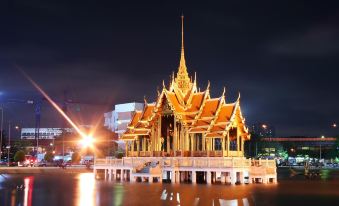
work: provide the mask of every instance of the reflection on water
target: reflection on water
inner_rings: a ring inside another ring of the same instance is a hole
[[[32,206],[32,200],[33,188],[34,178],[35,177],[32,176],[24,178],[24,206]],[[18,184],[17,189],[18,190],[22,189],[21,188],[21,185],[19,186]]]
[[[307,180],[302,176],[295,176],[296,178],[290,180],[288,173],[285,179],[280,179],[279,183],[266,185],[262,184],[240,185],[235,186],[219,185],[214,185],[210,186],[206,185],[145,183],[132,183],[106,182],[102,180],[95,180],[93,173],[73,174],[60,174],[12,175],[7,175],[0,180],[0,206],[88,206],[101,205],[105,206],[114,205],[178,205],[182,206],[189,205],[202,206],[209,205],[233,206],[274,205],[336,205],[339,200],[339,171],[333,172],[325,171],[321,171],[328,179]],[[24,190],[16,189],[19,185],[24,185]]]
[[[83,174],[79,174],[79,182],[77,187],[79,191],[78,205],[81,206],[90,206],[95,205],[94,196],[94,190],[95,182],[94,175],[91,173],[81,173]]]
[[[15,206],[16,198],[16,191],[14,190],[12,190],[11,195],[11,206]]]
[[[169,202],[176,205],[181,205],[180,194],[179,192],[175,193],[167,193],[166,189],[164,189],[160,197],[160,199],[164,201],[164,203]],[[238,200],[237,199],[229,200],[219,198],[219,199],[216,200],[214,199],[211,200],[211,204],[209,205],[217,205],[216,201],[217,202],[222,206],[236,206],[240,205]],[[243,206],[249,206],[251,205],[248,200],[248,198],[243,198],[241,201]],[[200,201],[200,197],[196,197],[192,202],[192,205],[197,206],[199,205]]]
[[[114,195],[114,205],[121,205],[123,204],[124,190],[123,185],[116,185],[115,188],[113,195]]]

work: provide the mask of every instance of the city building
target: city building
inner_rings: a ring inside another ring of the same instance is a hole
[[[73,131],[73,129],[69,128],[39,128],[39,139],[55,139],[55,137],[60,136],[63,132],[72,133]],[[28,139],[26,140],[36,139],[37,134],[36,133],[36,128],[22,128],[21,131],[21,139]]]
[[[244,158],[244,143],[251,138],[241,110],[240,101],[240,94],[234,102],[227,101],[225,97],[225,88],[220,97],[214,98],[210,97],[210,83],[205,90],[198,89],[197,78],[190,77],[187,70],[184,51],[183,28],[183,16],[182,18],[182,29],[181,56],[177,74],[171,76],[169,87],[164,84],[161,92],[159,92],[156,101],[152,103],[145,102],[143,109],[134,113],[126,130],[122,135],[121,139],[126,142],[126,156],[121,159],[95,159],[94,171],[95,175],[98,170],[104,170],[105,178],[135,181],[160,181],[164,179],[173,183],[180,182],[203,182],[209,184],[217,182],[234,184],[246,182],[250,183],[259,181],[265,183],[277,181],[275,160],[253,160]]]
[[[106,113],[104,115],[104,126],[108,129],[118,134],[119,136],[126,131],[127,125],[130,121],[131,121],[132,117],[136,111],[140,111],[143,109],[144,105],[145,104],[141,103],[131,102],[133,103],[128,103],[118,104],[114,106],[114,110]]]
[[[300,156],[306,156],[316,158],[335,158],[330,156],[331,150],[339,150],[336,146],[338,139],[334,137],[324,137],[326,136],[318,137],[292,136],[294,137],[285,137],[267,138],[263,138],[262,141],[268,143],[272,144],[263,144],[266,146],[261,149],[266,152],[270,151],[271,154],[277,155],[279,148],[281,151],[285,151],[288,155],[293,157]]]

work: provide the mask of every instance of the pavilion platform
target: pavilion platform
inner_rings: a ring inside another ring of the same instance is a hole
[[[211,184],[218,183],[236,185],[234,184],[255,183],[277,183],[277,178],[276,165],[275,160],[260,160],[247,159],[243,157],[125,157],[121,159],[117,159],[108,157],[101,159],[95,159],[94,167],[94,173],[104,172],[104,179],[113,181],[146,182],[160,182],[183,183],[202,183]]]

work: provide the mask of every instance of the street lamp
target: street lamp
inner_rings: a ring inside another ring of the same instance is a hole
[[[322,144],[321,143],[323,142],[320,141],[320,157],[319,162],[322,158]],[[321,137],[321,139],[322,141],[325,137],[323,134]]]
[[[94,140],[92,136],[90,135],[86,136],[84,136],[81,141],[80,141],[82,145],[84,148],[91,147],[93,144]]]
[[[267,124],[262,124],[261,127],[262,127],[264,131],[263,130],[263,135],[264,137],[268,137],[267,128],[268,128]],[[269,153],[268,156],[271,156],[271,149],[272,143],[271,142],[272,138],[271,140],[271,135],[269,135],[268,152]]]
[[[10,166],[10,161],[9,163],[10,159],[9,161],[10,151],[10,149],[11,145],[10,147],[11,133],[11,123],[9,120],[9,124],[8,129],[9,129],[8,134],[8,146],[6,148],[8,149],[7,154],[8,155],[7,158],[8,166]]]
[[[0,159],[1,161],[2,153],[2,147],[3,133],[3,107],[0,107],[1,113],[1,118],[0,133],[0,137],[1,135],[0,140],[1,138],[0,143]]]

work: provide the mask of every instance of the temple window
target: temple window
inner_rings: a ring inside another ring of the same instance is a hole
[[[222,150],[222,143],[220,138],[215,138],[214,141],[214,148],[217,152],[218,151]]]

